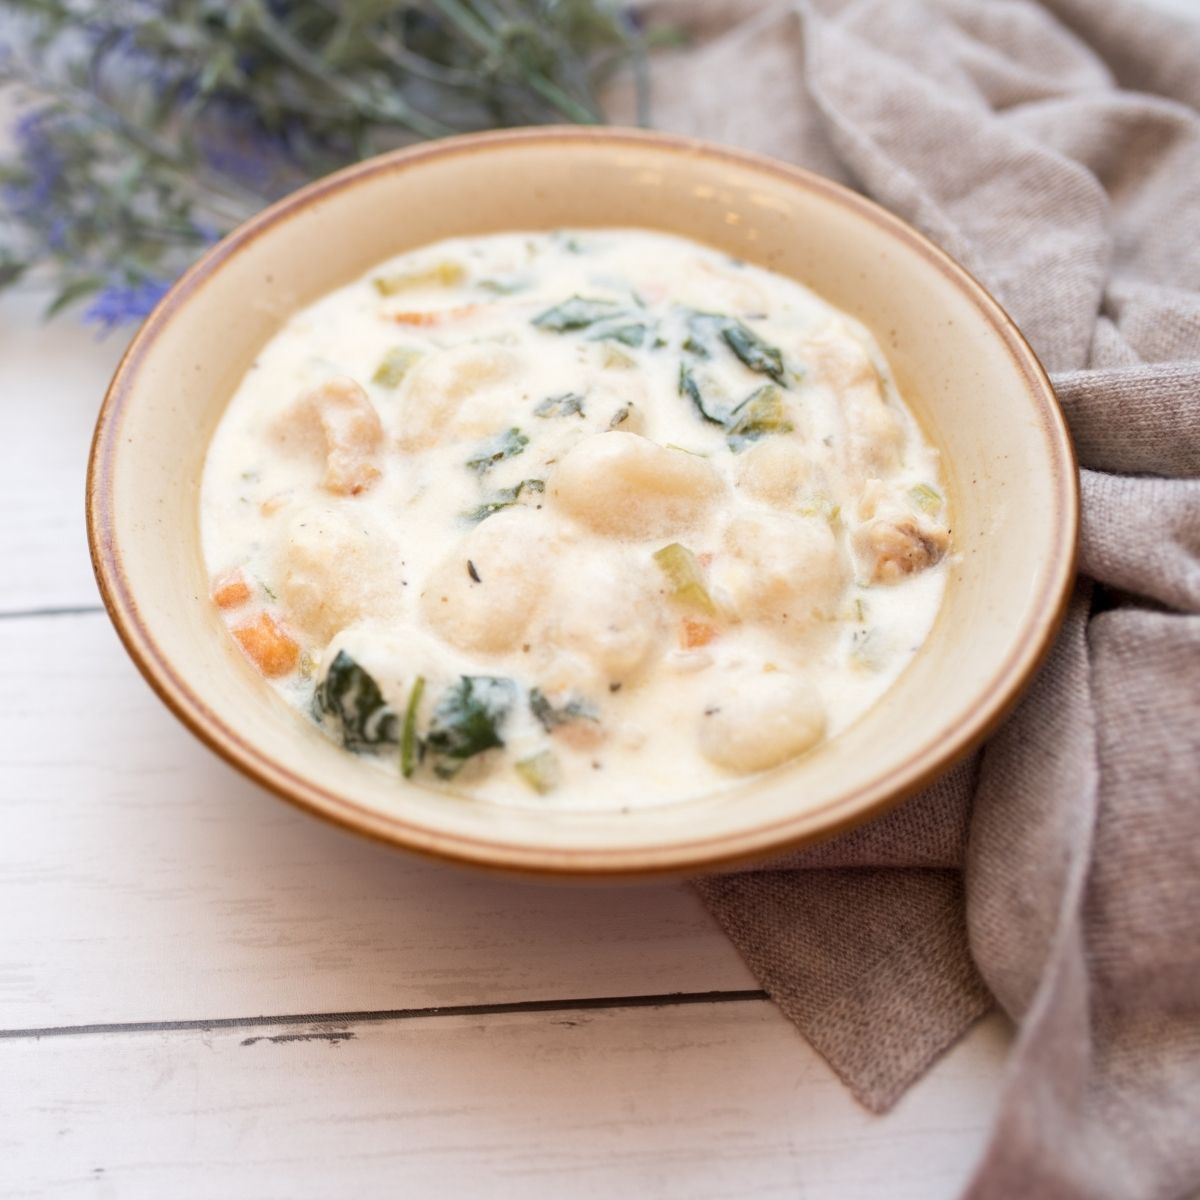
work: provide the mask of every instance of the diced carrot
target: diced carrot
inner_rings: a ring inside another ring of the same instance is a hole
[[[288,674],[296,668],[300,657],[299,646],[282,628],[268,612],[262,612],[257,620],[234,628],[233,635],[243,650],[265,676],[273,678]]]
[[[469,316],[476,312],[480,306],[473,304],[440,310],[404,311],[388,314],[391,320],[402,325],[417,327],[430,327],[437,326]]]
[[[235,608],[247,602],[251,597],[251,590],[240,571],[235,569],[218,576],[213,582],[211,596],[218,608],[225,609]]]
[[[680,644],[683,649],[691,649],[701,647],[709,644],[718,636],[718,629],[710,623],[684,616],[680,624]]]

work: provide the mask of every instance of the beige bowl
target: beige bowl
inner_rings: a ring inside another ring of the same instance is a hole
[[[554,128],[452,139],[373,159],[314,184],[264,211],[214,248],[179,282],[145,323],[116,373],[99,417],[88,478],[88,526],[95,571],[109,612],[130,654],[165,703],[211,748],[279,796],[351,829],[408,849],[489,867],[541,874],[591,876],[694,870],[761,856],[828,836],[879,813],[933,779],[996,725],[1033,673],[1059,624],[1073,573],[1078,518],[1077,477],[1069,436],[1046,375],[1011,320],[970,276],[912,229],[861,197],[818,177],[776,162],[686,140],[629,131]],[[199,538],[198,494],[205,451],[231,392],[257,352],[292,312],[393,254],[452,235],[561,227],[638,226],[683,235],[796,278],[873,329],[913,410],[943,455],[957,550],[942,609],[926,645],[886,697],[848,730],[794,764],[749,780],[722,795],[635,813],[559,814],[512,810],[432,792],[362,766],[287,708],[234,650],[209,597]]]

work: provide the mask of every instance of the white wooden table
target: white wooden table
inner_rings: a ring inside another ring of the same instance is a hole
[[[997,1016],[982,1024],[884,1119],[866,1115],[772,1005],[686,886],[558,887],[501,881],[403,857],[307,818],[245,781],[195,741],[156,701],[120,648],[93,586],[83,531],[83,474],[92,422],[122,339],[99,343],[72,321],[42,327],[31,297],[0,298],[0,1069],[0,1196],[199,1197],[459,1196],[580,1197],[952,1197],[966,1177],[988,1125],[1010,1032]]]

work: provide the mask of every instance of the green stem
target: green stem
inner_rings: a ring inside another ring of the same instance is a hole
[[[295,68],[323,85],[365,116],[376,120],[404,125],[423,138],[437,138],[456,132],[451,128],[419,112],[394,95],[382,102],[364,90],[347,82],[329,71],[320,57],[312,53],[301,43],[262,6],[255,6],[257,27],[270,46]]]

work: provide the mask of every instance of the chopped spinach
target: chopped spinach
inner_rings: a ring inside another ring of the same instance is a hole
[[[615,323],[603,326],[595,331],[588,340],[595,341],[615,341],[631,348],[641,348],[651,327],[639,321],[629,323]]]
[[[616,302],[611,300],[586,298],[576,295],[534,317],[532,323],[537,327],[551,332],[562,333],[583,329],[620,314],[620,309]]]
[[[534,688],[529,691],[529,704],[531,712],[548,733],[558,726],[581,720],[594,721],[598,720],[598,714],[592,706],[582,699],[572,698],[560,706],[554,706],[540,689]]]
[[[740,322],[731,320],[720,330],[724,341],[745,366],[756,373],[766,375],[779,385],[786,386],[786,379],[781,351],[777,348],[768,344],[753,331]]]
[[[726,423],[725,418],[716,415],[707,408],[698,384],[694,376],[685,363],[681,363],[678,382],[678,395],[688,397],[703,420],[724,427]]]
[[[711,357],[711,343],[721,332],[724,325],[732,319],[721,314],[690,310],[687,315],[688,335],[682,347],[685,351],[697,357],[706,359]]]
[[[758,334],[736,319],[723,314],[692,311],[687,316],[688,335],[681,347],[685,352],[699,358],[710,358],[712,342],[718,336],[745,366],[756,373],[766,375],[779,385],[787,386],[787,379],[781,351],[763,340]]]
[[[512,708],[516,693],[513,681],[502,677],[464,675],[442,695],[432,714],[424,741],[427,752],[439,760],[433,768],[441,778],[452,778],[467,760],[489,749],[503,747],[505,743],[500,731]]]
[[[584,404],[585,398],[582,394],[571,392],[548,397],[539,403],[534,410],[535,415],[539,417],[551,417],[577,415],[584,417]]]
[[[480,289],[495,295],[511,295],[529,286],[529,279],[519,276],[502,276],[478,280],[476,286]]]
[[[318,718],[331,717],[338,723],[344,747],[355,752],[396,743],[399,731],[397,715],[385,701],[375,680],[344,650],[340,649],[314,693],[314,705]]]
[[[495,436],[477,448],[466,462],[466,467],[480,475],[490,470],[499,463],[522,453],[529,442],[529,438],[517,428],[513,427]]]
[[[524,479],[512,487],[499,489],[480,505],[462,514],[465,519],[472,523],[478,523],[500,511],[516,504],[524,491],[542,493],[545,489],[544,481],[539,479]]]

